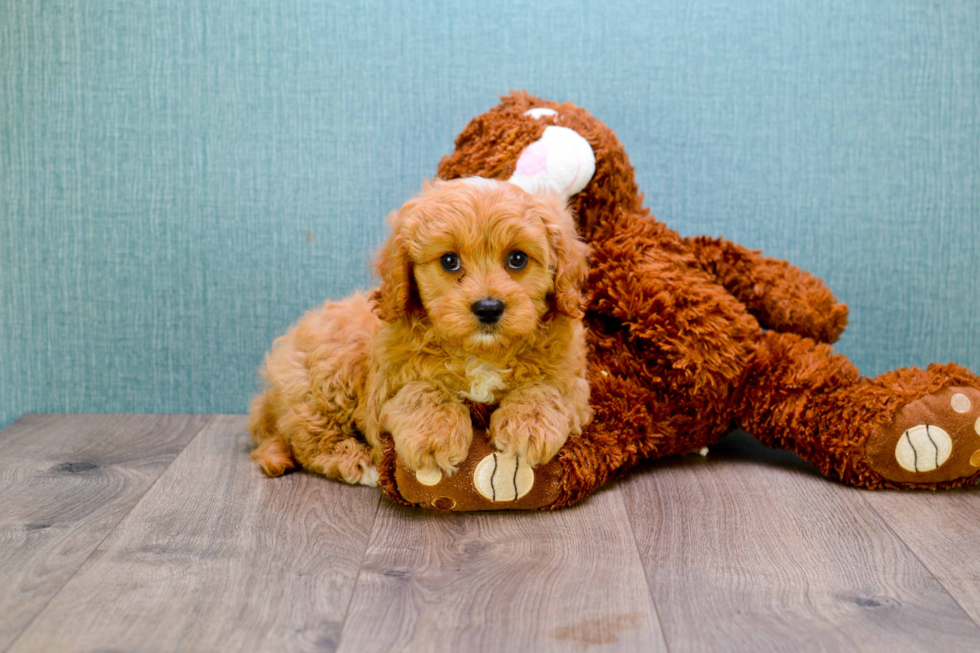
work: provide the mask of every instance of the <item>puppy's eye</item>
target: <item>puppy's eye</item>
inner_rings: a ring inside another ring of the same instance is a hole
[[[454,272],[460,270],[461,264],[459,257],[454,253],[446,253],[440,259],[440,263],[443,269],[449,272]]]
[[[517,270],[524,268],[527,262],[527,256],[523,251],[515,250],[508,255],[507,266],[512,269]]]

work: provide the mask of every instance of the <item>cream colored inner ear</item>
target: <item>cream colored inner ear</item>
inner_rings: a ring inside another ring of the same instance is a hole
[[[553,116],[557,115],[557,111],[546,107],[537,107],[526,111],[524,115],[526,115],[536,119],[540,118],[544,116]]]
[[[551,125],[546,128],[541,138],[527,147],[519,158],[513,175],[508,181],[530,193],[547,192],[558,194],[566,200],[581,191],[593,177],[596,167],[595,154],[587,140],[573,130],[565,127]]]

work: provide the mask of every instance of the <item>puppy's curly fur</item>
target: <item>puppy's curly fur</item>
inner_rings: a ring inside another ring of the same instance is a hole
[[[498,405],[489,425],[490,441],[501,451],[523,457],[534,467],[550,460],[571,435],[578,435],[590,419],[580,289],[587,271],[587,246],[578,239],[572,217],[560,197],[531,195],[505,182],[471,178],[452,181],[435,181],[388,218],[393,233],[376,258],[381,286],[369,295],[360,293],[310,312],[273,344],[262,371],[268,386],[251,406],[249,427],[257,446],[252,456],[270,477],[300,467],[350,483],[376,484],[382,433],[391,433],[397,453],[408,469],[451,474],[466,457],[472,438],[471,418],[463,400]],[[478,315],[480,300],[495,300],[499,316]]]

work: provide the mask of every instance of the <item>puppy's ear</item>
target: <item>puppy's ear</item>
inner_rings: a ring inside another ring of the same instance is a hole
[[[556,310],[577,320],[583,316],[581,287],[587,277],[589,248],[579,237],[576,230],[574,218],[563,199],[555,194],[535,194],[534,199],[547,230],[549,245],[553,255],[554,287],[554,299]]]
[[[398,320],[415,309],[417,301],[414,296],[412,266],[407,244],[406,215],[415,202],[410,202],[397,211],[393,211],[388,217],[388,222],[392,229],[392,234],[377,254],[373,266],[380,278],[380,285],[373,295],[377,314],[383,320],[390,323]]]

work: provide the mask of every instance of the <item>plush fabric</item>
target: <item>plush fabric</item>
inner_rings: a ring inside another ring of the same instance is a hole
[[[848,311],[819,279],[784,261],[771,259],[724,239],[685,238],[651,215],[642,202],[628,156],[613,131],[586,111],[570,103],[559,104],[524,93],[512,93],[491,110],[473,119],[457,138],[455,150],[441,161],[438,172],[442,179],[476,176],[508,180],[526,152],[543,145],[547,131],[558,125],[582,136],[594,152],[595,175],[570,201],[580,233],[593,249],[585,308],[593,421],[581,436],[570,438],[554,460],[540,469],[543,483],[559,482],[557,496],[545,495],[537,505],[516,507],[559,508],[580,500],[641,460],[692,452],[714,443],[734,426],[744,428],[764,443],[793,450],[827,476],[855,486],[870,488],[947,488],[974,482],[980,475],[976,462],[980,449],[980,378],[956,364],[901,369],[873,378],[862,377],[853,363],[830,348],[844,330]],[[428,507],[456,509],[495,509],[498,500],[478,501],[469,484],[435,484],[413,502]],[[388,447],[381,485],[394,500],[406,498],[400,490],[394,451]],[[933,456],[932,464],[917,464],[917,451]]]

